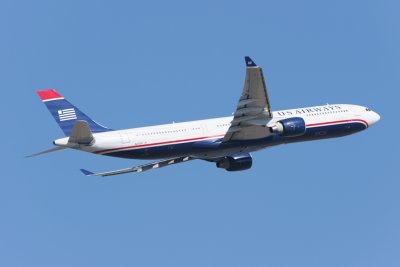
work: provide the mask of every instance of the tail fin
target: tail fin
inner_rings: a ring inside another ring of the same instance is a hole
[[[113,130],[99,124],[90,118],[85,114],[73,105],[53,89],[48,89],[46,90],[41,90],[37,91],[38,95],[47,107],[50,112],[66,136],[70,136],[74,125],[77,120],[83,120],[87,122],[92,133],[109,131]]]

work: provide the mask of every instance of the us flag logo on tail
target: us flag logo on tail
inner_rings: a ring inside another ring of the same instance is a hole
[[[61,121],[72,120],[77,119],[76,115],[75,110],[74,108],[70,108],[68,109],[58,110],[59,120]]]

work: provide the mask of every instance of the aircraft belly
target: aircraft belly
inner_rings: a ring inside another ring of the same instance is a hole
[[[368,127],[362,123],[358,122],[352,122],[348,123],[343,123],[339,124],[327,125],[315,127],[309,127],[306,129],[306,133],[302,136],[289,138],[285,138],[285,143],[299,142],[316,140],[332,138],[344,136],[356,133],[360,131],[364,130]]]

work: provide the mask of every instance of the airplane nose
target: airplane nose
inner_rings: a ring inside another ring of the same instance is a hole
[[[371,111],[369,118],[369,122],[368,122],[370,126],[374,125],[376,123],[380,120],[380,115],[378,113]]]

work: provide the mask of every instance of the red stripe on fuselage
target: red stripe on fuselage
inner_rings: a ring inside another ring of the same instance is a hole
[[[310,124],[306,125],[306,127],[310,127],[326,125],[331,124],[343,123],[352,122],[360,122],[365,124],[367,128],[369,127],[368,123],[364,120],[358,119],[351,119],[349,120],[343,120],[335,121],[325,122]]]
[[[215,136],[210,136],[193,138],[177,140],[168,141],[153,143],[139,145],[122,147],[107,149],[93,152],[96,153],[102,153],[109,152],[117,150],[125,149],[129,149],[134,148],[134,149],[139,148],[152,146],[163,145],[178,143],[183,142],[197,141],[206,139],[211,138],[222,137],[225,135],[213,135]]]
[[[211,138],[222,137],[226,135],[224,134],[222,135],[218,135],[202,137],[192,138],[187,139],[175,140],[161,142],[145,144],[132,146],[120,147],[102,150],[92,152],[97,154],[110,152],[118,150],[130,149],[134,149],[153,146],[172,144],[177,143],[184,142],[197,141]],[[325,122],[315,123],[306,125],[306,127],[325,126],[323,125],[334,124],[353,122],[359,122],[365,124],[367,128],[368,127],[368,123],[364,120],[358,119],[352,119],[348,120],[344,120]]]

